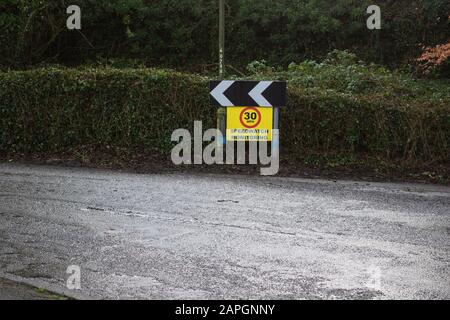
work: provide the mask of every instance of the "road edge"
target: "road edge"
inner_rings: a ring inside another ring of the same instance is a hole
[[[86,295],[80,292],[73,291],[58,285],[52,284],[40,279],[35,279],[25,278],[0,271],[0,277],[9,281],[33,287],[37,289],[43,289],[51,293],[58,295],[64,296],[70,299],[75,300],[98,300],[98,299]]]

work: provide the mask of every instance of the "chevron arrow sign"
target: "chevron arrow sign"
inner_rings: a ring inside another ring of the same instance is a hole
[[[286,82],[276,81],[241,81],[226,80],[222,81],[210,81],[210,91],[211,105],[219,107],[232,107],[236,106],[243,107],[279,107],[286,106]]]

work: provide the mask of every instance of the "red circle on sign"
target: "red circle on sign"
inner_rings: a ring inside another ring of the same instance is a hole
[[[249,129],[255,128],[256,127],[261,123],[262,119],[261,113],[260,112],[257,108],[253,107],[248,107],[243,110],[240,115],[240,121],[243,126]],[[252,126],[247,125],[243,120],[243,116],[247,110],[248,111],[250,110],[255,111],[258,115],[258,120],[256,124]]]

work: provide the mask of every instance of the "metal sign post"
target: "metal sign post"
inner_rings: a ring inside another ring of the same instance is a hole
[[[225,49],[225,0],[219,0],[219,75],[220,79],[223,79],[224,75],[225,67],[224,55]]]
[[[219,0],[219,79],[223,79],[225,71],[225,0]],[[217,126],[220,131],[224,134],[226,127],[226,108],[218,108],[217,113]],[[226,143],[226,139],[224,138],[217,142],[219,145],[223,145]]]
[[[220,81],[212,81],[210,85],[211,87],[211,105],[218,107],[217,114],[217,127],[222,134],[226,133],[218,143],[220,145],[225,145],[228,138],[231,141],[272,141],[272,150],[279,148],[279,140],[278,135],[272,137],[273,130],[279,129],[279,107],[286,106],[286,82],[272,81],[228,81],[224,80],[225,74],[225,0],[219,0],[219,77]],[[232,135],[234,129],[235,135]]]

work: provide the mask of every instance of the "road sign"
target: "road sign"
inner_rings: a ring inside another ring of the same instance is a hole
[[[227,141],[272,141],[273,119],[273,108],[247,107],[229,107],[227,110]]]
[[[256,106],[261,107],[279,107],[286,106],[286,82],[276,81],[243,81],[226,80],[222,81],[211,81],[210,86],[210,91],[211,105],[221,107],[252,107]]]

